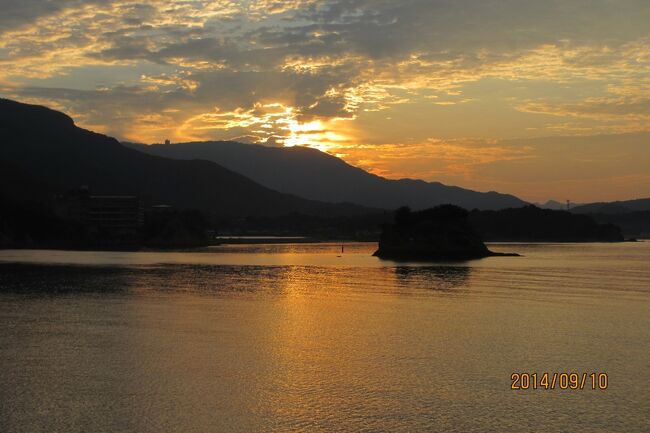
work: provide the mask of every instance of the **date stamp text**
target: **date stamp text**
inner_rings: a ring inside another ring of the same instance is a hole
[[[607,373],[598,373],[594,372],[590,373],[585,372],[581,373],[568,373],[546,372],[542,373],[514,372],[511,376],[511,389],[514,390],[553,390],[557,389],[562,390],[606,390],[609,385],[609,379]]]

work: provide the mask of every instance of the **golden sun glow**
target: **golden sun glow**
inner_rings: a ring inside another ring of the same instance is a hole
[[[180,127],[167,131],[169,137],[176,141],[197,141],[214,139],[216,133],[218,139],[240,141],[244,140],[261,144],[272,142],[286,147],[299,146],[307,146],[327,152],[353,142],[354,135],[347,119],[342,118],[324,119],[319,119],[302,122],[298,120],[300,116],[295,108],[279,102],[256,103],[249,111],[240,108],[230,111],[223,111],[216,108],[212,111],[198,113],[183,121]],[[141,127],[138,138],[146,138],[145,142],[151,142],[152,137],[142,137]],[[245,137],[240,135],[243,130],[248,133]],[[168,117],[178,113],[164,113]],[[162,119],[158,119],[161,126],[165,123]],[[172,120],[168,119],[167,124],[173,124]],[[156,134],[163,132],[159,129]],[[150,122],[154,121],[149,117]]]
[[[284,139],[283,143],[285,147],[290,147],[299,145],[311,147],[326,152],[336,147],[340,147],[342,143],[349,142],[350,136],[333,128],[336,121],[332,121],[326,123],[320,120],[316,120],[304,123],[300,123],[295,120],[287,120],[287,128],[290,133],[288,137]]]

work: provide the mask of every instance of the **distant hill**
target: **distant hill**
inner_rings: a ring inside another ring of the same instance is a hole
[[[622,213],[616,213],[606,214],[607,213],[587,214],[599,223],[605,223],[614,224],[620,227],[623,233],[627,238],[650,239],[650,210],[638,211]]]
[[[549,200],[545,203],[541,204],[537,204],[537,206],[543,209],[562,210],[567,210],[567,203],[565,202],[559,202],[555,200]],[[577,203],[570,202],[570,208],[580,206],[583,204]]]
[[[148,145],[125,143],[129,147],[154,155],[186,160],[201,159],[215,162],[229,169],[242,174],[269,188],[311,199],[329,202],[350,202],[376,208],[395,209],[401,206],[408,206],[414,210],[428,208],[435,205],[451,203],[469,209],[497,209],[521,206],[527,204],[515,196],[493,192],[479,192],[439,183],[409,179],[391,180],[367,172],[329,154],[307,147],[271,147],[227,141]]]
[[[593,203],[577,206],[571,209],[571,212],[575,213],[602,214],[620,214],[632,212],[646,211],[650,211],[650,198],[638,199],[625,201],[603,202]]]
[[[635,200],[593,203],[575,207],[570,211],[577,214],[585,214],[590,216],[600,223],[608,223],[615,224],[621,228],[625,236],[633,238],[650,238],[650,198],[644,198]]]
[[[601,224],[588,215],[578,215],[571,212],[547,209],[541,209],[535,206],[530,205],[525,207],[492,211],[473,211],[469,213],[469,222],[485,241],[555,242],[618,242],[624,240],[621,229],[615,225],[607,223]]]
[[[97,193],[138,193],[150,204],[165,203],[181,209],[199,209],[219,215],[281,215],[294,212],[324,216],[363,214],[370,210],[356,205],[323,203],[273,191],[241,175],[210,161],[183,161],[146,154],[123,146],[116,139],[76,127],[71,118],[64,114],[41,106],[29,105],[0,98],[0,169],[4,170],[2,192],[13,200],[17,197],[22,199],[37,198],[36,195],[47,196],[53,191],[76,189],[84,184]]]
[[[537,206],[543,209],[551,209],[555,210],[566,209],[566,204],[564,204],[554,200],[548,200],[547,202],[542,204],[540,202]]]

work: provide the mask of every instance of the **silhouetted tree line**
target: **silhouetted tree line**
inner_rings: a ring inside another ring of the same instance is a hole
[[[163,248],[170,247],[189,247],[209,245],[212,240],[210,236],[212,227],[205,213],[194,210],[182,210],[178,211],[154,212],[153,211],[147,212],[145,216],[145,223],[142,229],[142,243],[146,246]]]
[[[468,211],[460,207],[448,204],[438,206],[418,211],[413,211],[408,207],[405,206],[400,208],[395,211],[395,223],[399,226],[415,225],[421,222],[428,221],[434,222],[437,221],[445,221],[466,219],[468,215]]]
[[[131,248],[145,246],[165,248],[199,246],[213,243],[213,234],[307,236],[314,239],[374,241],[379,239],[382,226],[393,221],[398,225],[410,225],[425,221],[465,220],[484,241],[545,241],[550,242],[619,241],[624,240],[619,227],[610,223],[600,224],[588,215],[573,214],[565,211],[546,210],[531,206],[493,211],[466,210],[453,205],[445,205],[419,211],[412,211],[405,207],[394,211],[344,217],[318,217],[294,213],[279,217],[219,217],[206,212],[181,210],[161,212],[148,211],[145,216],[145,223],[138,235],[131,240]],[[48,203],[23,203],[0,195],[0,247],[97,248],[110,247],[80,223],[61,219],[56,216]],[[650,214],[641,212],[631,217],[630,224],[645,222]],[[617,221],[625,221],[625,215],[617,215]]]
[[[0,248],[72,248],[76,249],[103,248],[107,249],[122,248],[132,249],[142,247],[186,247],[206,245],[210,243],[211,224],[205,214],[199,211],[171,211],[163,213],[147,212],[145,219],[145,223],[136,236],[127,239],[115,239],[112,233],[97,230],[82,223],[58,217],[47,203],[24,202],[8,199],[0,194]]]
[[[486,247],[480,237],[468,222],[468,213],[464,208],[448,204],[413,212],[407,206],[396,209],[394,223],[383,224],[379,244],[379,249],[375,252],[375,256],[396,260],[465,260],[485,257],[493,254]]]
[[[482,211],[474,210],[469,213],[469,219],[470,223],[485,241],[531,241],[554,242],[619,241],[624,240],[620,228],[612,224],[599,224],[592,218],[586,215],[573,214],[566,211],[543,209],[531,205],[520,208],[505,209],[497,211]]]
[[[650,211],[634,211],[632,212],[610,214],[598,213],[591,213],[587,215],[596,221],[603,224],[613,224],[620,227],[624,235],[631,238],[650,238]]]
[[[0,247],[8,248],[41,247],[65,247],[81,246],[89,243],[89,237],[81,224],[58,218],[47,204],[30,202],[21,202],[9,199],[0,194]]]

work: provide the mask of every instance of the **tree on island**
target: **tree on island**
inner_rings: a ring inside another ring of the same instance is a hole
[[[464,209],[454,205],[442,205],[415,212],[406,207],[399,208],[395,213],[394,224],[384,224],[378,248],[374,255],[382,258],[400,260],[465,260],[481,258],[498,254],[490,251],[470,225],[468,219],[468,212]]]

